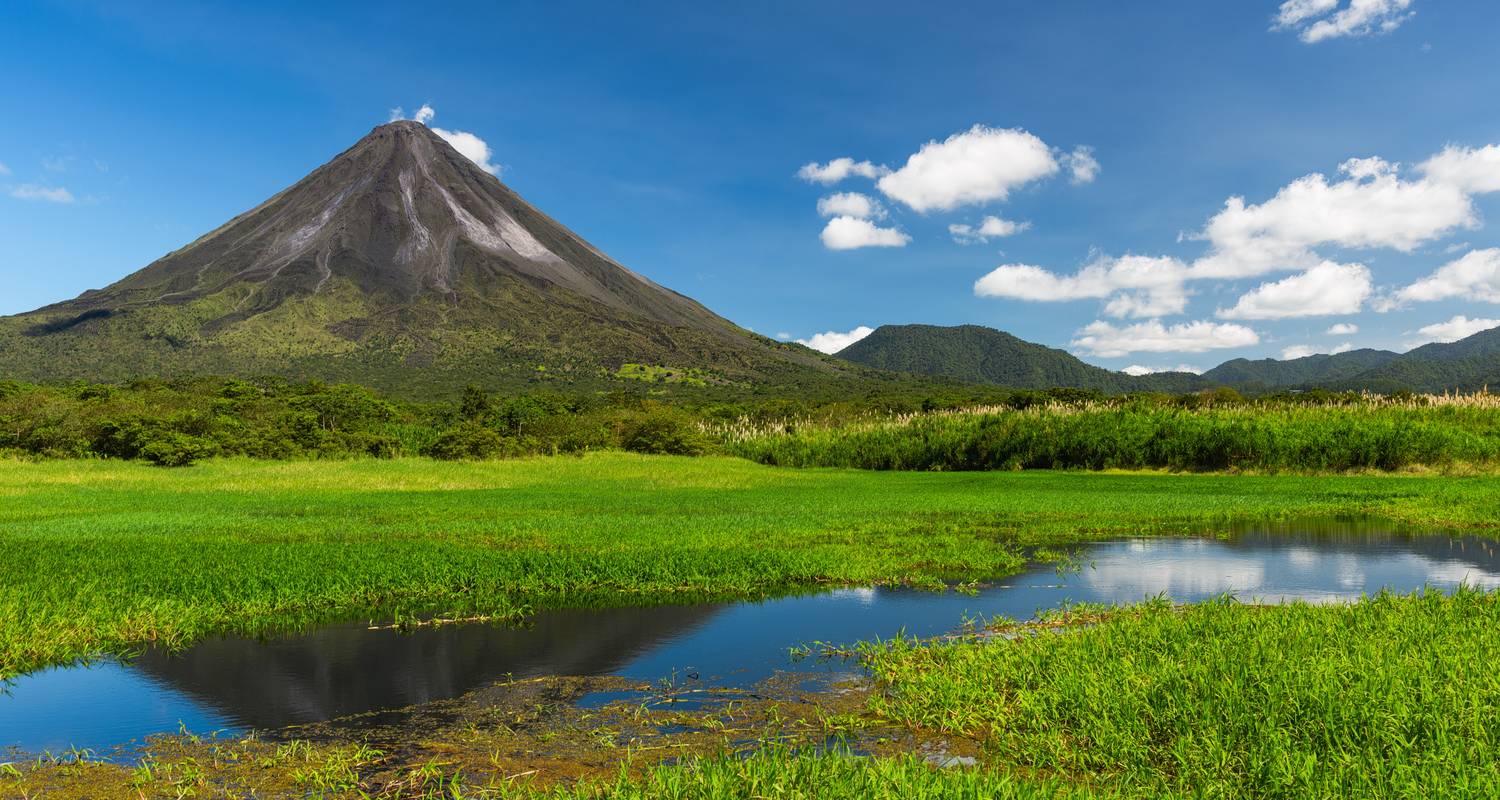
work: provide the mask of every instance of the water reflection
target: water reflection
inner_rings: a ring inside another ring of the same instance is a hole
[[[267,729],[456,696],[509,676],[617,674],[647,680],[692,673],[721,685],[750,685],[787,666],[788,647],[811,641],[849,642],[899,634],[930,636],[950,630],[964,617],[993,616],[1025,617],[1070,602],[1129,603],[1162,593],[1189,603],[1229,592],[1249,601],[1344,601],[1385,588],[1406,592],[1429,585],[1448,590],[1462,582],[1487,588],[1500,587],[1500,555],[1490,540],[1397,534],[1380,523],[1304,522],[1256,526],[1227,539],[1136,539],[1091,545],[1082,552],[1082,570],[1060,574],[1051,566],[1037,567],[970,596],[891,589],[851,589],[750,603],[545,612],[521,630],[478,625],[419,630],[410,634],[366,630],[364,625],[337,625],[270,641],[236,638],[206,641],[176,656],[150,650],[132,663],[52,670],[22,678],[0,702],[0,746],[13,745],[32,752],[74,745],[99,749],[184,725],[194,731]]]

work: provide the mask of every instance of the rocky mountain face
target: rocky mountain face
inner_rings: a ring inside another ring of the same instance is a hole
[[[195,373],[266,374],[359,381],[390,389],[441,389],[471,381],[496,385],[562,376],[569,380],[609,377],[625,363],[652,364],[708,381],[762,381],[774,375],[839,372],[840,366],[801,348],[779,344],[743,330],[697,303],[621,265],[530,204],[418,122],[384,124],[299,182],[186,246],[105,288],[26,314],[0,319],[0,377],[106,379]]]

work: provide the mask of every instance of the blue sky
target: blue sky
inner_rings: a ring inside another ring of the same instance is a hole
[[[0,313],[17,313],[110,283],[276,193],[389,118],[392,107],[435,109],[432,125],[482,138],[507,184],[623,262],[757,332],[803,339],[886,323],[985,324],[1070,351],[1104,367],[1209,367],[1227,359],[1369,346],[1399,349],[1500,321],[1500,75],[1500,3],[1422,0],[977,3],[934,10],[909,3],[596,4],[582,3],[449,4],[415,12],[407,4],[21,3],[0,11],[0,89],[11,115],[0,136]],[[860,167],[837,182],[841,157]]]

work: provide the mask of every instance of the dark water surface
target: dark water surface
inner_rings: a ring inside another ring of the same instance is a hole
[[[715,686],[748,686],[784,669],[844,669],[848,665],[790,665],[789,647],[816,641],[846,643],[899,634],[930,636],[954,630],[966,618],[1001,616],[1021,618],[1071,602],[1131,603],[1163,592],[1177,601],[1198,601],[1229,592],[1246,601],[1348,601],[1386,588],[1405,593],[1428,586],[1450,590],[1462,582],[1486,588],[1500,588],[1500,555],[1494,542],[1474,537],[1403,535],[1384,523],[1314,521],[1246,527],[1230,538],[1132,539],[1084,546],[1082,570],[1066,574],[1046,565],[998,581],[975,596],[896,589],[851,589],[753,602],[543,612],[523,628],[463,625],[401,633],[345,623],[268,641],[232,637],[206,641],[174,656],[152,649],[133,661],[51,669],[20,678],[0,698],[0,745],[34,753],[80,746],[104,756],[114,747],[162,732],[267,729],[449,698],[511,676],[618,675],[652,681],[694,675]]]

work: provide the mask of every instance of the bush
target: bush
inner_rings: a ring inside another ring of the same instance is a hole
[[[709,443],[692,418],[680,412],[660,408],[649,410],[627,424],[622,434],[621,444],[626,450],[639,453],[677,455],[701,455],[709,450]]]
[[[494,458],[507,454],[510,449],[506,439],[493,430],[476,422],[464,422],[442,433],[428,448],[425,455],[442,460],[476,460]]]
[[[158,466],[171,467],[180,467],[187,466],[198,460],[213,455],[216,449],[212,441],[174,431],[166,431],[158,433],[143,444],[138,451],[140,457]]]

